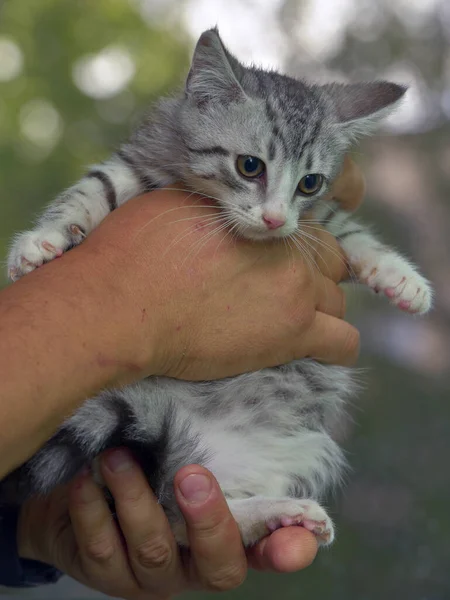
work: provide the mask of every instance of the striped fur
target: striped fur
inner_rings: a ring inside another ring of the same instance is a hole
[[[355,85],[348,94],[343,86],[317,86],[263,70],[244,67],[225,49],[215,29],[200,36],[183,96],[162,101],[122,147],[107,161],[91,168],[87,175],[50,205],[32,230],[16,236],[8,259],[9,274],[14,280],[82,241],[111,211],[138,194],[182,180],[187,188],[214,196],[224,208],[224,216],[241,236],[254,240],[280,237],[307,244],[319,222],[341,241],[351,266],[362,281],[377,291],[384,291],[396,306],[414,312],[426,312],[431,306],[431,288],[410,263],[382,243],[337,204],[323,199],[340,169],[345,152],[356,135],[370,131],[375,121],[404,94],[403,88],[386,82]],[[17,503],[32,493],[46,493],[72,478],[85,463],[95,465],[95,457],[109,446],[128,445],[140,462],[170,520],[179,543],[187,544],[183,522],[174,500],[172,481],[177,469],[192,462],[201,463],[216,475],[240,528],[244,543],[250,545],[278,526],[313,522],[320,543],[331,543],[334,536],[332,521],[317,501],[340,483],[345,466],[344,455],[332,438],[348,397],[356,390],[354,377],[348,369],[323,365],[305,359],[276,368],[209,383],[192,383],[167,379],[149,379],[118,390],[105,391],[85,403],[29,462],[9,477],[0,488],[1,496]],[[254,179],[244,178],[235,167],[238,155],[254,155],[265,162],[264,176]],[[322,174],[324,185],[309,197],[298,192],[298,182],[307,174]],[[269,213],[285,223],[270,230],[263,218]]]

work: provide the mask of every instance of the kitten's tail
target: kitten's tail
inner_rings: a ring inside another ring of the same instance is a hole
[[[121,391],[106,391],[99,396],[86,402],[31,459],[0,482],[0,504],[20,504],[28,497],[36,494],[43,495],[48,493],[57,486],[69,482],[86,464],[90,464],[95,457],[104,450],[126,443],[127,434],[137,419]]]

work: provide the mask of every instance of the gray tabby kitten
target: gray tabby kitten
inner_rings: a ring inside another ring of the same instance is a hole
[[[254,240],[310,235],[298,220],[308,211],[339,239],[360,281],[383,293],[398,307],[413,313],[426,313],[431,307],[432,293],[428,283],[409,262],[374,237],[336,203],[322,200],[341,168],[344,155],[357,135],[366,134],[399,101],[406,89],[388,82],[320,86],[240,64],[225,48],[216,30],[205,31],[198,41],[183,96],[163,100],[129,140],[107,162],[93,167],[87,175],[50,205],[32,230],[16,236],[8,261],[10,277],[15,280],[80,243],[112,210],[138,194],[182,180],[189,188],[220,199],[224,221],[230,219],[239,235]],[[87,401],[37,454],[9,478],[15,481],[19,494],[46,493],[72,477],[106,448],[124,444],[136,455],[169,518],[179,544],[187,544],[184,524],[175,502],[172,484],[174,475],[184,464],[199,463],[212,471],[222,487],[246,545],[252,544],[276,528],[296,524],[312,530],[322,544],[330,544],[335,536],[332,521],[318,500],[341,481],[345,460],[342,452],[330,435],[346,401],[356,388],[350,369],[323,365],[311,360],[299,360],[286,365],[219,381],[194,383],[163,378],[151,378],[121,389],[107,390]]]

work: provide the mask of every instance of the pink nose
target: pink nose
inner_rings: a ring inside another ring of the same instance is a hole
[[[271,230],[276,229],[281,227],[285,224],[286,220],[282,218],[278,218],[264,215],[263,220],[266,224],[269,230],[270,229]]]

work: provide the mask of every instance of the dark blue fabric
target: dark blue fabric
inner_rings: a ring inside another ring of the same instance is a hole
[[[25,559],[20,559],[18,553],[16,537],[19,512],[19,509],[9,508],[0,508],[0,585],[11,587],[31,587],[53,583],[57,582],[62,575],[60,571],[49,565],[36,561]]]

